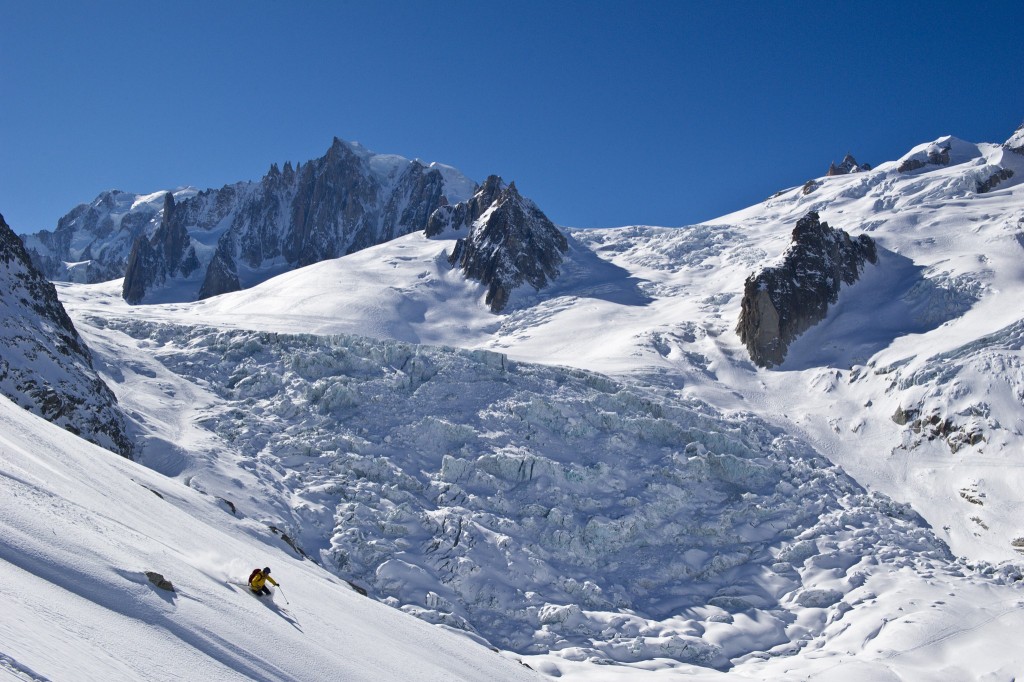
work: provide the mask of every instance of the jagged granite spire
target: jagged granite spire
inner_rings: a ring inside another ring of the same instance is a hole
[[[137,239],[130,256],[123,295],[130,304],[152,299],[156,290],[175,282],[181,298],[203,298],[255,285],[273,274],[344,255],[426,228],[433,211],[448,204],[450,197],[459,201],[467,198],[474,184],[453,169],[390,155],[377,155],[356,144],[335,138],[324,157],[294,166],[272,164],[262,180],[205,191],[164,211],[163,220],[147,246]],[[190,232],[199,235],[198,242],[218,245],[206,262],[193,261],[179,247]]]
[[[834,162],[830,164],[827,174],[829,176],[843,175],[871,170],[870,164],[858,164],[852,154],[847,153],[838,167]]]
[[[877,263],[877,254],[874,240],[863,234],[852,240],[845,231],[832,228],[820,221],[818,213],[812,211],[799,219],[792,233],[792,242],[784,255],[781,265],[770,267],[748,277],[745,283],[740,316],[736,330],[755,364],[765,367],[779,365],[784,361],[789,344],[801,334],[826,316],[829,305],[836,302],[842,284],[850,285],[857,281],[866,262]]]
[[[507,186],[498,175],[490,175],[476,191],[472,199],[455,204],[441,207],[434,211],[429,218],[425,232],[427,237],[434,237],[450,230],[459,230],[471,227],[498,198]]]
[[[89,441],[127,457],[131,456],[133,447],[126,431],[126,422],[113,393],[93,370],[91,354],[58,299],[55,288],[34,266],[21,240],[0,216],[0,371],[0,391],[18,405]]]
[[[146,292],[152,286],[165,283],[171,276],[189,277],[200,265],[190,237],[182,221],[176,218],[176,205],[172,194],[168,192],[165,197],[160,226],[149,240],[143,235],[137,238],[128,259],[122,289],[123,298],[128,302],[134,304],[142,302]]]
[[[467,278],[479,281],[487,287],[485,302],[494,313],[504,309],[513,290],[526,283],[539,291],[558,276],[562,257],[568,250],[567,239],[535,204],[521,196],[513,183],[504,187],[499,177],[491,176],[464,209],[453,211],[453,216],[471,215],[483,207],[489,196],[495,196],[473,223],[468,236],[457,241],[449,260],[450,264],[461,269]]]

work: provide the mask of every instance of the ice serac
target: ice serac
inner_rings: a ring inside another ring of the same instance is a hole
[[[23,243],[0,216],[0,345],[4,349],[0,358],[0,391],[18,405],[94,443],[127,457],[131,457],[132,447],[126,431],[125,419],[112,392],[93,369],[91,353],[82,340],[59,300],[54,287],[32,263]]]
[[[448,261],[454,267],[460,268],[466,277],[480,282],[487,287],[485,302],[494,313],[505,308],[513,291],[526,283],[538,291],[557,278],[563,255],[568,251],[568,242],[562,233],[533,202],[521,196],[513,183],[503,187],[500,179],[492,175],[465,209],[467,217],[480,208],[486,199],[486,193],[496,193],[492,202],[474,222],[467,237],[458,240]]]
[[[769,367],[781,364],[785,359],[789,344],[801,334],[826,316],[829,305],[836,302],[842,284],[850,285],[856,282],[866,263],[877,263],[877,253],[874,241],[864,234],[852,239],[844,230],[832,228],[820,220],[818,213],[811,211],[798,220],[792,234],[792,241],[780,265],[767,268],[746,278],[737,332],[753,360],[758,366]]]

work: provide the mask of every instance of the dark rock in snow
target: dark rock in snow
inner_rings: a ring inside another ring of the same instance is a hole
[[[1001,168],[991,175],[985,180],[977,183],[977,191],[979,194],[991,191],[1005,181],[1013,177],[1014,173],[1010,168]]]
[[[843,175],[871,170],[870,164],[858,164],[852,154],[848,153],[838,166],[831,162],[826,176]]]
[[[162,575],[162,574],[150,571],[146,571],[145,574],[150,582],[160,589],[173,592],[175,591],[173,584]]]
[[[122,292],[125,300],[133,305],[142,302],[147,291],[155,285],[161,285],[174,277],[187,278],[200,267],[199,261],[189,235],[181,220],[176,219],[176,206],[172,193],[166,193],[160,225],[152,237],[140,236],[136,239],[127,262]]]
[[[437,236],[448,230],[458,230],[470,228],[498,198],[506,186],[500,177],[496,175],[490,175],[478,189],[470,200],[444,206],[437,209],[430,215],[425,232],[427,237]]]
[[[804,196],[808,195],[812,193],[818,189],[821,185],[821,183],[817,181],[812,179],[807,181],[803,186],[801,191]]]
[[[514,183],[504,187],[499,177],[491,176],[463,210],[456,206],[452,218],[462,221],[479,212],[467,237],[458,240],[449,259],[451,266],[460,268],[467,278],[479,281],[487,287],[485,302],[494,313],[504,309],[513,290],[526,283],[538,291],[558,277],[562,256],[569,250],[566,238],[535,204],[519,194]],[[493,197],[490,204],[486,205],[488,197]]]
[[[0,348],[0,391],[18,405],[89,441],[127,457],[131,457],[132,445],[126,431],[126,422],[114,395],[93,369],[91,354],[59,300],[54,286],[34,266],[20,238],[11,230],[0,215]]]
[[[213,259],[207,269],[205,278],[198,294],[198,299],[202,300],[214,296],[240,290],[241,287],[236,265],[230,255],[229,250],[221,245],[216,251]]]
[[[1004,143],[1004,147],[1019,154],[1024,154],[1024,123],[1018,127],[1013,135]]]
[[[190,300],[254,285],[283,271],[345,255],[425,228],[436,209],[467,199],[476,185],[450,168],[375,153],[336,138],[324,157],[302,164],[272,165],[261,181],[238,183],[209,191],[181,190],[161,207],[154,197],[107,191],[91,204],[80,206],[63,218],[54,232],[43,231],[25,238],[34,261],[50,279],[95,282],[125,276],[124,298],[134,304],[156,299],[158,291],[174,287],[173,294],[164,293],[162,300]]]
[[[842,284],[852,285],[859,277],[865,262],[876,263],[877,257],[875,243],[866,234],[853,239],[844,231],[832,228],[820,221],[817,213],[812,211],[799,220],[792,234],[792,242],[779,266],[770,267],[750,276],[746,280],[737,331],[755,363],[760,366],[771,367],[782,363],[790,343],[802,333],[825,317],[829,306],[836,301]]]
[[[941,147],[935,147],[929,148],[923,158],[916,156],[906,159],[898,166],[897,171],[903,173],[914,171],[929,165],[945,166],[950,164],[950,152],[951,148],[948,144]]]

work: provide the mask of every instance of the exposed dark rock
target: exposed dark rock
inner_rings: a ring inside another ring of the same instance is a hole
[[[146,571],[145,574],[150,582],[160,589],[173,592],[175,591],[173,584],[169,580],[165,579],[163,575],[152,571]]]
[[[977,193],[986,193],[994,189],[1003,182],[1013,177],[1014,173],[1010,168],[1001,168],[991,175],[985,180],[977,183]]]
[[[461,269],[467,278],[479,281],[487,287],[485,302],[494,313],[504,309],[513,290],[526,283],[536,290],[542,289],[558,276],[563,254],[569,250],[566,238],[535,204],[521,196],[513,183],[505,187],[499,178],[492,175],[463,210],[456,207],[452,215],[460,221],[478,212],[468,236],[457,241],[449,260],[450,264]],[[493,199],[488,206],[486,202],[491,195]]]
[[[221,244],[216,251],[213,259],[207,269],[205,278],[198,294],[198,299],[202,300],[214,296],[240,290],[241,288],[236,266],[229,253],[229,249],[225,248]]]
[[[950,151],[951,147],[947,144],[946,146],[929,148],[923,157],[916,156],[906,159],[898,166],[897,171],[903,173],[914,171],[929,165],[945,166],[950,163]]]
[[[737,331],[755,363],[766,368],[783,363],[790,343],[802,333],[825,317],[829,305],[836,302],[842,284],[852,285],[859,277],[865,262],[876,263],[877,257],[875,243],[866,234],[853,239],[844,231],[831,228],[813,210],[798,221],[792,233],[792,242],[785,254],[781,265],[767,268],[746,279]]]
[[[810,194],[816,190],[821,186],[821,183],[817,181],[812,179],[807,181],[802,188],[802,194],[806,196]]]
[[[844,158],[841,163],[837,166],[833,161],[830,165],[826,176],[834,176],[860,172],[871,170],[870,164],[858,164],[852,154],[848,153]]]
[[[176,206],[172,193],[166,193],[160,226],[148,240],[143,234],[137,238],[128,259],[121,293],[127,302],[134,304],[142,302],[147,291],[155,285],[159,285],[174,277],[187,277],[199,268],[199,262],[187,230],[181,220],[176,218]]]
[[[919,413],[919,411],[911,409],[905,411],[902,406],[898,406],[892,417],[893,422],[899,425],[905,425],[912,420],[916,418]]]
[[[59,300],[54,286],[35,268],[20,238],[11,230],[0,215],[0,349],[0,391],[18,405],[89,441],[127,457],[131,457],[132,445],[126,431],[126,422],[114,395],[93,369],[91,353],[82,340]]]
[[[435,210],[429,218],[425,232],[427,237],[434,237],[448,230],[459,230],[469,228],[481,217],[486,210],[492,206],[506,186],[500,177],[496,175],[490,175],[478,189],[470,200],[451,205],[446,205]]]
[[[136,304],[142,301],[148,287],[153,281],[152,274],[162,267],[159,257],[151,245],[149,240],[143,236],[138,238],[134,244],[127,261],[127,268],[122,287],[122,296],[129,304]]]

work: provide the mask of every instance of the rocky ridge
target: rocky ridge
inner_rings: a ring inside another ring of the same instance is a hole
[[[870,164],[858,164],[855,158],[848,152],[838,167],[834,162],[830,164],[828,171],[826,175],[829,176],[843,175],[871,170]]]
[[[737,330],[753,361],[759,366],[768,367],[779,365],[784,361],[789,344],[802,333],[825,317],[829,305],[836,302],[842,284],[850,285],[857,281],[865,264],[877,262],[876,245],[870,237],[863,234],[852,240],[844,230],[832,228],[820,220],[817,212],[811,211],[798,220],[792,234],[792,242],[783,257],[781,264],[751,275],[746,280]]]
[[[485,302],[493,312],[501,312],[506,306],[513,291],[525,283],[540,291],[558,276],[563,256],[568,250],[567,239],[535,204],[521,196],[513,183],[506,186],[498,177],[492,175],[473,199],[443,214],[443,223],[448,226],[471,223],[470,234],[458,240],[449,258],[449,263],[463,272],[466,277],[480,282],[487,287]],[[493,198],[490,205],[481,212],[488,199]]]
[[[33,265],[23,243],[0,216],[0,346],[4,347],[0,361],[0,391],[18,405],[100,446],[128,457],[132,454],[132,444],[126,429],[126,421],[113,393],[93,369],[92,356],[57,297],[56,289]]]

